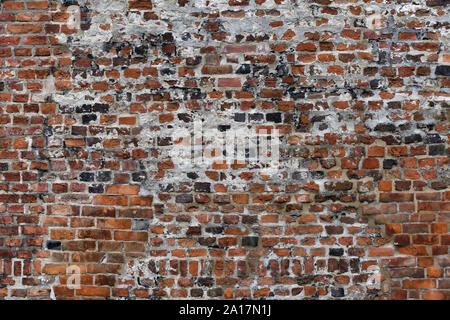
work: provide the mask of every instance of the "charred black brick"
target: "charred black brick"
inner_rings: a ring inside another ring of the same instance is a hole
[[[90,182],[94,181],[94,173],[90,172],[81,172],[79,176],[80,180],[86,182]]]
[[[329,251],[329,255],[332,256],[343,256],[344,250],[343,248],[330,248]]]
[[[370,85],[371,89],[377,89],[381,87],[381,80],[377,79],[372,80],[370,81]]]
[[[204,93],[200,91],[193,91],[195,92],[191,92],[189,96],[191,100],[196,100],[205,99],[206,97],[206,93]]]
[[[94,104],[93,108],[93,112],[106,113],[109,111],[109,105],[107,104],[103,104],[97,103],[95,104]]]
[[[331,293],[333,297],[343,297],[344,295],[344,288],[331,288]]]
[[[198,174],[194,172],[189,172],[188,174],[187,172],[187,177],[193,180],[197,179],[198,178]]]
[[[147,177],[146,172],[135,172],[133,173],[132,174],[132,180],[135,182],[141,182],[145,181],[146,177]]]
[[[62,0],[62,2],[63,6],[67,6],[65,7],[72,5],[78,5],[78,1],[76,0]]]
[[[445,155],[445,146],[444,144],[440,144],[438,145],[430,145],[429,148],[429,155]]]
[[[103,193],[104,191],[104,186],[101,184],[92,184],[94,185],[90,185],[88,189],[89,189],[89,193]]]
[[[205,231],[208,233],[219,234],[223,233],[224,229],[224,227],[220,226],[208,226],[210,227],[206,227]]]
[[[243,237],[242,240],[242,246],[256,247],[258,246],[258,242],[259,238],[258,237],[254,237],[248,236],[250,237]]]
[[[76,110],[76,113],[88,113],[92,112],[92,105],[89,105],[85,104],[81,106],[77,106],[75,110]]]
[[[281,113],[268,113],[270,114],[266,114],[266,120],[271,122],[280,123],[281,121]]]
[[[240,66],[236,71],[237,74],[246,74],[250,73],[250,64],[244,64]]]
[[[194,288],[196,289],[191,289],[190,292],[190,296],[192,297],[196,297],[196,298],[204,296],[203,295],[203,290],[199,288]]]
[[[246,118],[246,117],[245,113],[235,113],[234,116],[234,121],[239,122],[245,122]]]
[[[101,171],[97,173],[97,179],[95,179],[99,182],[106,182],[111,181],[112,174],[111,171]]]
[[[144,55],[146,54],[148,50],[148,46],[143,45],[135,48],[135,53],[138,55]]]
[[[425,137],[425,142],[426,144],[430,144],[443,143],[444,141],[440,136],[439,134],[430,134]]]
[[[249,120],[252,121],[263,121],[264,119],[264,115],[260,113],[253,113],[249,114]]]
[[[417,142],[421,142],[422,140],[422,138],[420,134],[415,134],[405,137],[405,143],[408,144],[414,143]]]
[[[181,194],[176,196],[176,203],[192,203],[193,201],[193,196],[190,194]]]
[[[442,66],[437,66],[435,72],[436,75],[449,76],[450,76],[450,65],[440,65]]]
[[[211,186],[211,184],[210,183],[196,182],[194,185],[194,190],[197,192],[210,192]]]
[[[52,250],[61,250],[62,247],[61,242],[62,241],[48,240],[46,243],[46,245],[47,249]]]
[[[397,129],[396,128],[394,124],[379,124],[375,126],[375,131],[386,132],[393,132]]]
[[[172,75],[176,74],[176,71],[173,69],[168,68],[164,68],[160,70],[161,75],[164,76],[168,75]]]
[[[82,118],[82,123],[84,124],[88,124],[93,121],[96,121],[97,119],[97,115],[95,114],[86,114],[88,115],[83,115]]]
[[[209,277],[204,277],[206,278],[198,278],[197,282],[199,286],[212,287],[214,284],[214,279]]]
[[[215,289],[211,289],[207,291],[207,295],[210,297],[219,297],[223,296],[223,289],[221,288],[213,288]]]
[[[232,127],[229,125],[220,125],[219,124],[218,129],[220,132],[224,132],[230,129]]]
[[[397,165],[397,160],[391,159],[384,159],[383,162],[383,168],[386,169],[391,169],[393,166]]]
[[[388,108],[391,109],[401,109],[401,102],[399,101],[391,101],[389,102],[388,103]]]

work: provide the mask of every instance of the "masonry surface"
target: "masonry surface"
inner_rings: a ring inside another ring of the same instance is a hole
[[[449,123],[450,65],[448,0],[336,0],[85,0],[1,1],[0,22],[0,299],[437,299],[450,300],[450,214]],[[280,163],[276,171],[234,163],[180,168],[173,158],[180,141],[173,134],[190,127],[196,119],[202,121],[205,127],[225,132],[245,127],[280,131]],[[67,283],[74,268],[79,271],[80,287],[74,288]]]

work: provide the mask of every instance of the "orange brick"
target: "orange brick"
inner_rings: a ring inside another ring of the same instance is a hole
[[[127,195],[135,195],[139,193],[140,187],[137,185],[108,185],[106,188],[106,193],[110,194]]]

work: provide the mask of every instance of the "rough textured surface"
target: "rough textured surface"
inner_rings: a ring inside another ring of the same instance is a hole
[[[444,0],[337,0],[122,0],[12,1],[1,1],[0,29],[0,299],[86,299],[90,298],[137,299],[215,298],[336,299],[450,299],[448,130],[450,71],[448,1]],[[198,118],[208,127],[232,130],[243,127],[280,129],[281,161],[277,172],[267,172],[258,167],[217,164],[181,169],[173,162],[174,133],[189,126]],[[81,270],[81,285],[77,290],[67,286],[68,268],[75,265]],[[372,265],[381,270],[382,286],[370,287]]]

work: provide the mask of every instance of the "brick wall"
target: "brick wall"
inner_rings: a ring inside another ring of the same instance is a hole
[[[348,0],[82,0],[16,1],[2,0],[0,22],[0,299],[89,299],[93,298],[168,299],[242,298],[315,299],[450,299],[449,206],[448,108],[450,64],[448,0],[394,0],[390,1]],[[271,171],[246,164],[213,162],[209,165],[180,168],[172,153],[180,144],[173,134],[192,126],[195,120],[224,132],[246,128],[280,131],[280,166]],[[78,289],[67,285],[73,267],[81,273]],[[378,273],[383,281],[377,286],[370,285]]]

